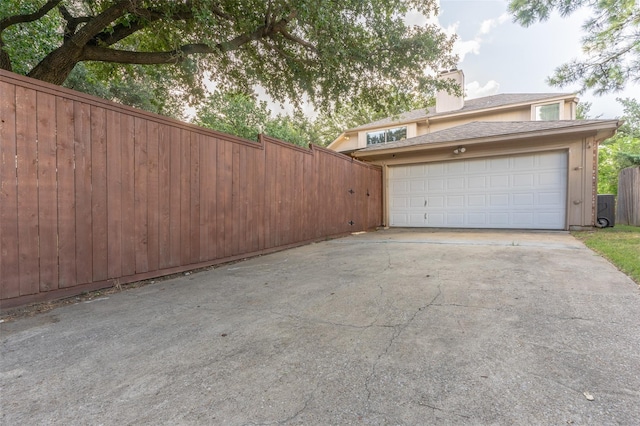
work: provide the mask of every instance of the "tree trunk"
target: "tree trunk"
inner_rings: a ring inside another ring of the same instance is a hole
[[[7,52],[0,48],[0,69],[6,70],[8,71],[12,71],[12,64],[9,56]]]
[[[29,72],[28,76],[36,79],[57,85],[62,85],[77,63],[81,53],[81,48],[68,44],[64,44],[49,54]]]

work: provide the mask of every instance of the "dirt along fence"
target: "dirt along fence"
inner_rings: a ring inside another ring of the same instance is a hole
[[[0,306],[7,307],[73,295],[86,291],[176,273],[274,251],[356,231],[372,229],[381,223],[382,209],[381,169],[316,146],[305,149],[264,136],[256,143],[113,103],[0,70]]]
[[[640,226],[640,166],[638,167],[632,167],[623,169],[619,174],[618,179],[618,197],[616,213],[616,223],[636,226]]]

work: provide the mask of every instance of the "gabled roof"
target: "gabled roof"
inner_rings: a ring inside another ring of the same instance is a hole
[[[558,121],[543,121],[473,122],[453,127],[403,140],[385,144],[372,145],[356,152],[359,153],[406,148],[423,145],[499,137],[525,137],[542,135],[545,131],[552,132],[569,131],[573,132],[586,131],[596,131],[601,128],[617,128],[619,124],[618,120],[562,120]]]
[[[466,100],[463,108],[458,110],[438,113],[435,112],[435,107],[424,108],[411,111],[394,116],[385,118],[350,129],[344,132],[356,131],[373,128],[383,127],[394,124],[406,123],[413,122],[428,118],[459,114],[486,109],[539,102],[552,99],[574,97],[575,93],[508,93]]]

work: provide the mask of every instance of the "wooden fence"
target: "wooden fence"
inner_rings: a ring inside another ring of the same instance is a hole
[[[306,149],[265,137],[253,142],[127,107],[0,70],[0,306],[6,307],[77,294],[86,291],[156,277],[234,260],[378,226],[382,220],[382,170],[316,146]]]
[[[640,226],[640,167],[624,168],[619,174],[618,179],[618,194],[616,214],[616,223],[636,226]]]

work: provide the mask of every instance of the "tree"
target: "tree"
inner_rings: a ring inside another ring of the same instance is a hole
[[[558,67],[548,81],[552,85],[562,87],[578,81],[583,91],[592,90],[597,94],[620,91],[630,82],[640,82],[640,4],[635,0],[510,0],[509,9],[516,21],[525,26],[548,19],[552,12],[557,10],[563,16],[569,15],[582,7],[590,7],[595,14],[582,25],[586,35],[582,40],[585,59],[575,59]]]
[[[308,147],[310,143],[318,144],[318,139],[314,124],[300,111],[295,111],[293,115],[281,114],[274,116],[267,106],[266,101],[259,101],[255,95],[238,92],[223,92],[218,90],[208,96],[206,101],[198,108],[194,122],[198,125],[251,140],[256,140],[261,133],[299,146]]]
[[[598,164],[598,193],[617,194],[618,175],[620,171],[625,168],[640,165],[640,103],[636,100],[627,98],[617,100],[623,104],[624,114],[622,118],[624,122],[614,137],[610,138],[603,142],[599,149]]]
[[[30,1],[4,0],[0,16],[0,68],[16,71],[50,83],[62,84],[80,63],[105,63],[137,66],[126,70],[140,81],[145,81],[150,67],[165,66],[169,76],[185,85],[201,86],[205,76],[210,76],[222,89],[248,92],[258,84],[276,101],[298,103],[304,94],[315,104],[326,108],[354,97],[361,97],[370,103],[380,102],[375,96],[378,87],[392,84],[406,91],[422,91],[443,86],[424,72],[454,67],[455,58],[450,54],[453,39],[434,25],[408,27],[402,17],[413,8],[429,16],[437,11],[437,0],[344,0],[338,1],[288,0],[182,0],[36,0]],[[116,68],[93,68],[107,74]],[[170,83],[164,83],[167,94],[172,90]]]

